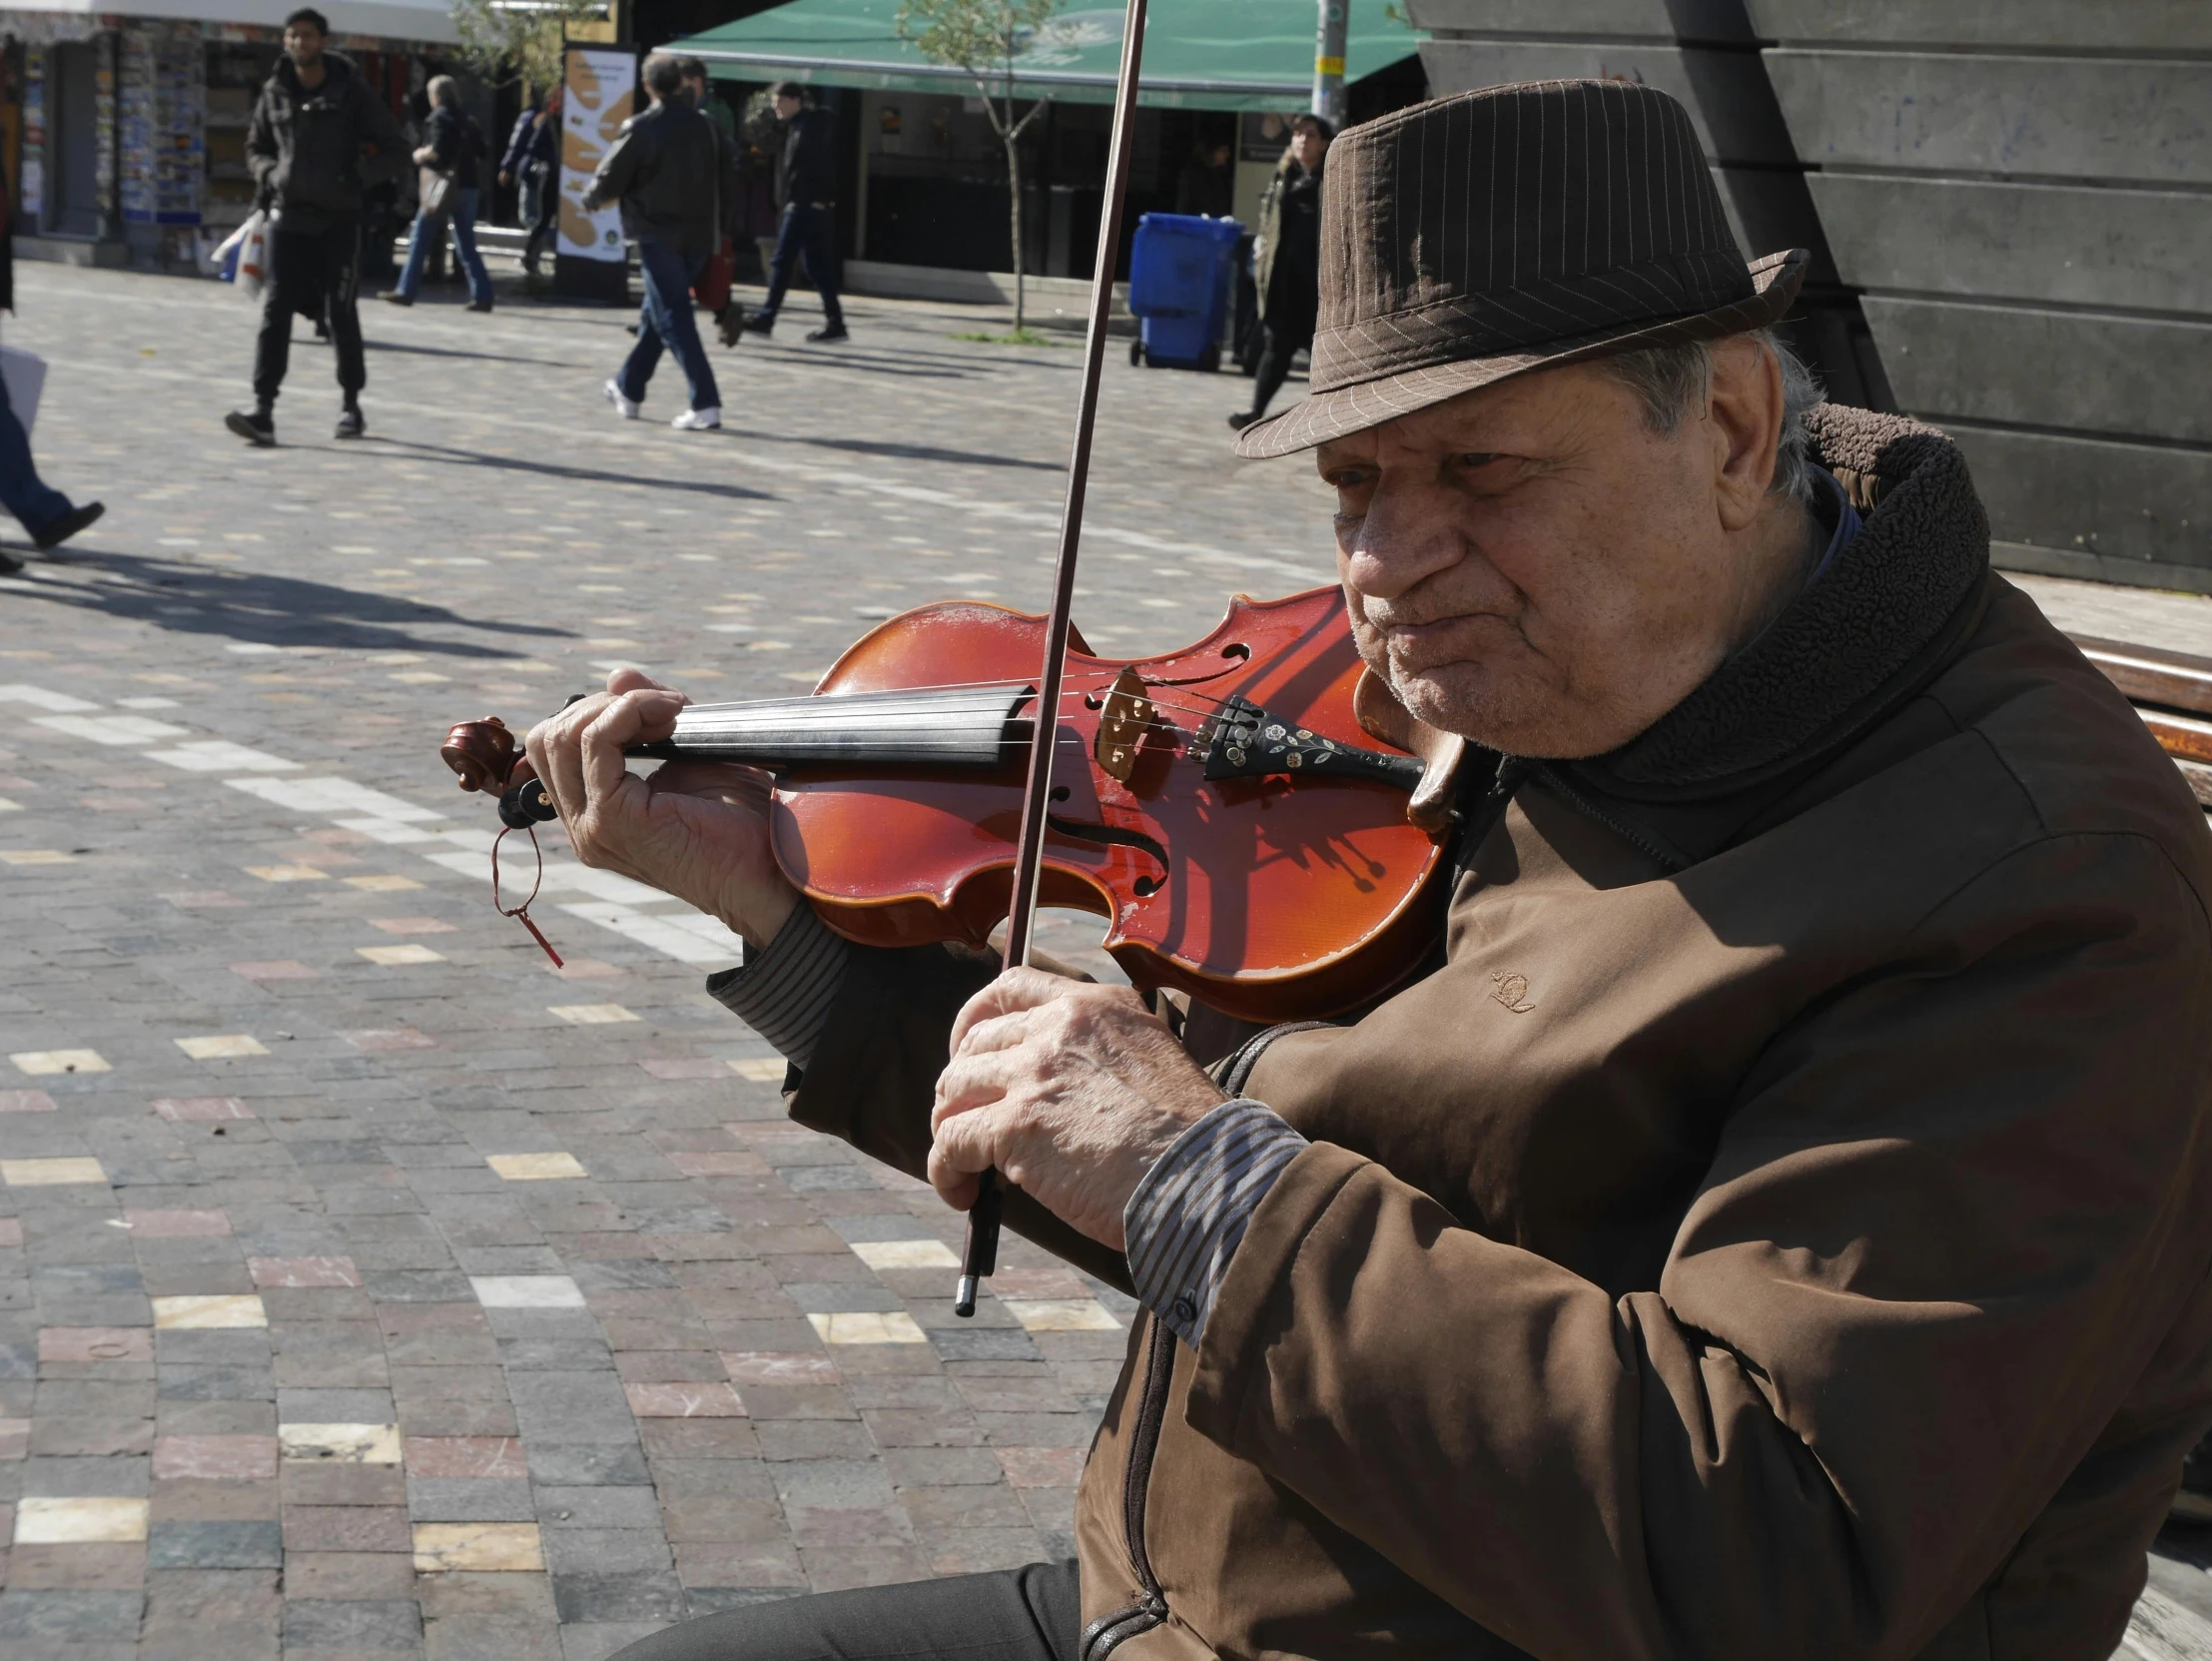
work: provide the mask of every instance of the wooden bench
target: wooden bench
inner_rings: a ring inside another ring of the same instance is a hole
[[[2072,635],[2076,644],[2122,691],[2187,780],[2198,800],[2212,813],[2212,659],[2087,635]],[[2212,1584],[2210,1574],[2204,1592],[2185,1603],[2155,1585],[2146,1588],[2133,1613],[2125,1639],[2112,1661],[2212,1661]],[[2155,1551],[2182,1566],[2183,1582],[2204,1571],[2169,1548]]]
[[[2147,727],[2183,773],[2198,800],[2212,812],[2212,658],[2077,634],[2070,637],[2135,705]]]

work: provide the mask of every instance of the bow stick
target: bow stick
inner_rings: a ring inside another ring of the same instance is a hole
[[[1127,0],[1079,406],[1059,540],[1054,593],[1037,701],[1036,739],[1031,748],[1015,863],[1005,963],[1025,966],[1030,963],[1057,732],[1083,517],[1123,212],[1147,0]],[[974,1314],[979,1281],[994,1273],[1004,1197],[997,1173],[986,1171],[970,1214],[954,1312],[964,1318]]]

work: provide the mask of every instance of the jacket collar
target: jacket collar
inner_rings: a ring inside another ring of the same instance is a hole
[[[1578,762],[1540,764],[1536,772],[1648,829],[1650,839],[1685,863],[1712,852],[1831,756],[1917,693],[1954,657],[1987,605],[1988,525],[1961,454],[1946,435],[1904,417],[1824,405],[1808,416],[1818,460],[1833,472],[1864,516],[1860,530],[1768,629],[1644,733],[1610,754]]]

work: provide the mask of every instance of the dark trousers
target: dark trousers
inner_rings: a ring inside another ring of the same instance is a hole
[[[650,1636],[618,1653],[614,1661],[1077,1661],[1081,1616],[1077,1563],[1071,1561],[929,1581],[818,1594],[743,1606],[692,1620]]]
[[[796,266],[803,258],[806,275],[820,297],[829,329],[843,329],[842,311],[836,285],[835,216],[833,208],[792,203],[784,210],[771,267],[769,291],[759,319],[772,320],[779,312]]]
[[[664,349],[674,354],[687,379],[691,410],[718,409],[720,402],[715,379],[692,314],[691,285],[708,261],[706,256],[689,256],[650,237],[641,237],[637,243],[644,282],[644,295],[636,343],[620,374],[619,383],[625,397],[640,402]]]
[[[560,197],[557,168],[545,168],[537,183],[537,214],[529,229],[522,263],[533,275],[537,268],[542,248],[552,243]]]
[[[1299,340],[1263,322],[1261,326],[1263,342],[1255,373],[1255,385],[1251,410],[1255,416],[1264,415],[1268,405],[1283,385],[1297,351],[1310,345],[1310,340]]]
[[[4,381],[0,381],[0,501],[33,537],[73,508],[69,497],[42,482],[36,470],[27,434],[9,403]]]
[[[253,388],[259,404],[273,405],[287,373],[294,312],[323,317],[328,323],[336,353],[338,386],[352,396],[366,386],[366,365],[358,309],[360,226],[352,223],[316,233],[285,232],[281,223],[270,240],[272,267],[264,294],[264,312],[257,343]]]

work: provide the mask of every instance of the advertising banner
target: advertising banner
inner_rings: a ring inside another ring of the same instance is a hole
[[[564,79],[556,252],[556,275],[567,261],[586,261],[614,268],[613,288],[621,290],[626,257],[618,207],[612,202],[589,214],[581,204],[597,167],[636,108],[636,55],[630,48],[571,44],[564,51]],[[603,274],[573,273],[576,292],[596,292],[607,283]]]

